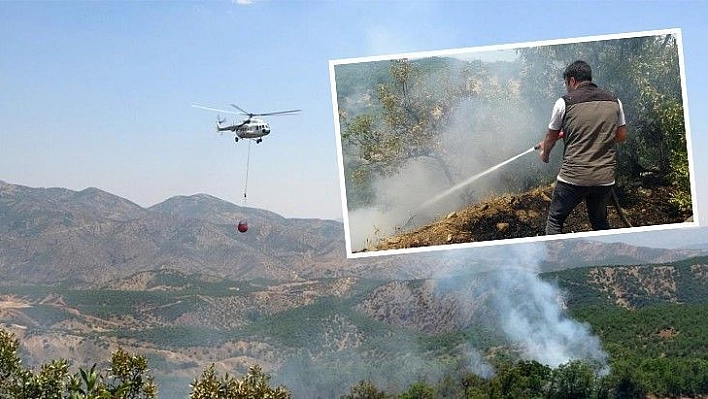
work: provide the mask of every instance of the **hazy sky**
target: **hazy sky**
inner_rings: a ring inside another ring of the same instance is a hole
[[[504,44],[672,28],[682,29],[694,156],[708,148],[708,109],[706,25],[708,2],[565,2],[399,1],[299,1],[21,2],[0,2],[0,181],[36,187],[99,188],[148,207],[176,195],[207,193],[241,205],[248,143],[235,144],[231,135],[214,133],[214,113],[189,106],[194,103],[222,109],[232,102],[253,113],[302,108],[300,115],[268,118],[273,132],[259,145],[252,144],[247,205],[270,210],[287,217],[341,218],[341,201],[328,60]],[[695,156],[696,176],[705,176],[708,171],[708,158]],[[708,197],[708,179],[698,178],[698,196]],[[708,208],[701,206],[701,222],[708,220]],[[539,126],[539,141],[546,127]]]

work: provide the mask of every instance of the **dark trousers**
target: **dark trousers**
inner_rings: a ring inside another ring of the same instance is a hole
[[[583,200],[585,200],[589,219],[593,230],[605,230],[610,228],[608,220],[607,207],[607,203],[613,186],[577,186],[558,181],[553,191],[553,196],[548,215],[546,227],[546,235],[561,234],[563,227],[565,221],[575,207]]]

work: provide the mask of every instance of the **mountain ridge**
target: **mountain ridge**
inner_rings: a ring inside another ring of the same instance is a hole
[[[0,277],[7,284],[73,282],[79,285],[98,285],[142,271],[172,268],[188,274],[203,273],[238,280],[264,279],[285,281],[301,279],[349,276],[388,279],[426,278],[440,273],[477,267],[481,268],[513,262],[523,262],[546,271],[597,264],[666,262],[708,253],[708,248],[671,250],[633,246],[621,243],[600,243],[577,239],[546,242],[544,259],[533,259],[521,254],[510,260],[509,247],[504,245],[479,248],[467,251],[426,252],[411,255],[384,255],[361,259],[346,259],[343,224],[333,220],[287,218],[266,210],[242,207],[206,194],[172,197],[147,209],[95,187],[77,191],[59,188],[34,188],[1,182],[0,188]],[[235,228],[236,223],[243,219],[249,222],[249,232],[241,234]]]

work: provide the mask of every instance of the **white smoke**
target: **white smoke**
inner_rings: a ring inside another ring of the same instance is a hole
[[[348,349],[325,350],[320,346],[305,349],[306,355],[287,364],[279,370],[278,382],[291,388],[296,397],[334,397],[342,394],[359,381],[366,380],[388,393],[404,391],[417,382],[436,384],[446,377],[458,378],[466,371],[484,378],[493,378],[495,371],[488,358],[494,352],[488,348],[476,347],[474,342],[467,341],[450,348],[460,359],[460,363],[442,363],[435,353],[419,345],[417,328],[431,335],[467,329],[490,332],[486,340],[497,343],[524,360],[533,360],[553,368],[574,360],[581,360],[594,366],[599,376],[609,373],[608,357],[589,325],[573,320],[565,310],[565,294],[557,285],[540,279],[540,265],[546,256],[545,243],[531,243],[438,252],[435,257],[424,254],[409,255],[430,259],[434,277],[420,284],[401,281],[384,288],[389,295],[384,302],[377,302],[376,314],[390,314],[384,321],[391,325],[416,320],[390,334],[371,337]]]
[[[424,209],[420,209],[421,204],[448,189],[449,185],[440,170],[433,165],[427,160],[412,160],[394,177],[375,181],[374,186],[379,206],[354,210],[349,213],[349,224],[351,247],[356,251],[364,248],[384,238],[409,229],[417,223],[430,219],[449,209],[454,209],[461,201],[459,196],[450,196]]]
[[[500,325],[510,341],[521,348],[523,357],[554,367],[577,359],[589,361],[593,363],[605,364],[608,356],[602,351],[599,339],[591,333],[589,325],[577,322],[569,318],[562,308],[562,297],[558,288],[550,283],[542,281],[532,272],[510,271],[502,275],[498,273],[494,275],[491,284],[496,285],[499,294],[495,296],[494,301],[501,314]],[[506,295],[501,293],[511,293]]]
[[[546,164],[542,163],[535,154],[525,155],[495,170],[489,170],[513,157],[524,153],[543,138],[551,104],[547,114],[535,115],[532,107],[518,95],[512,103],[503,98],[491,100],[479,96],[465,99],[454,105],[448,121],[439,133],[435,146],[442,162],[431,158],[417,158],[409,160],[394,176],[379,179],[373,183],[376,207],[350,210],[348,217],[348,225],[352,250],[359,251],[383,238],[402,231],[409,231],[443,217],[448,213],[453,212],[496,194],[505,193],[520,182],[542,173],[553,174]],[[490,89],[502,92],[516,90],[514,84],[508,83],[508,88],[500,89],[497,85]],[[457,79],[455,72],[450,72],[450,79]],[[447,193],[456,186],[455,191]]]
[[[493,321],[512,345],[520,351],[520,356],[527,360],[534,360],[554,368],[573,360],[582,360],[597,366],[599,375],[608,373],[607,355],[602,348],[599,338],[593,334],[589,325],[574,320],[567,314],[565,304],[565,293],[555,284],[540,279],[540,263],[546,258],[546,246],[542,242],[485,248],[479,248],[472,252],[487,260],[483,267],[487,272],[481,274],[477,286],[473,291],[475,296],[485,292],[490,294],[492,300],[488,302],[497,318]],[[467,254],[459,258],[461,267],[468,263]],[[472,298],[465,298],[459,303],[473,303]]]

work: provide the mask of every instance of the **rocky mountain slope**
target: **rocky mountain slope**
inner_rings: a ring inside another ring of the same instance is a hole
[[[509,263],[509,250],[503,246],[453,252],[445,254],[431,252],[412,255],[380,256],[361,259],[347,259],[345,255],[343,225],[337,221],[314,219],[289,219],[265,210],[241,207],[205,194],[174,197],[149,208],[143,208],[129,201],[95,188],[76,191],[58,188],[34,188],[0,182],[0,278],[6,284],[62,282],[76,286],[97,286],[147,270],[169,269],[188,274],[200,274],[239,280],[265,279],[285,281],[329,277],[356,277],[382,279],[405,279],[426,278],[446,271]],[[618,243],[604,244],[582,240],[547,242],[545,259],[513,259],[514,262],[540,262],[546,271],[585,265],[674,260],[705,253],[705,249],[673,250],[638,248]],[[241,234],[236,231],[235,224],[244,218],[249,222],[249,232]]]
[[[121,198],[94,188],[78,191],[36,188],[0,183],[0,275],[19,282],[51,282],[67,280],[98,282],[106,281],[142,270],[170,268],[190,273],[199,272],[245,279],[259,278],[291,279],[302,273],[306,274],[316,266],[318,273],[335,273],[343,266],[344,252],[342,224],[334,221],[313,219],[287,219],[271,212],[250,208],[244,208],[204,194],[171,198],[162,203],[146,209]],[[234,227],[239,220],[247,220],[251,228],[242,235]]]
[[[549,185],[518,194],[508,194],[492,198],[451,213],[428,225],[387,238],[373,244],[367,251],[387,250],[441,245],[535,237],[545,234],[546,217],[554,188]],[[617,195],[621,213],[612,201],[608,205],[608,219],[612,228],[619,228],[633,227],[678,224],[682,223],[691,217],[691,213],[678,211],[670,205],[671,187],[652,183],[629,188],[625,192]],[[588,232],[592,230],[588,220],[585,204],[581,203],[570,215],[564,227],[564,233]]]

